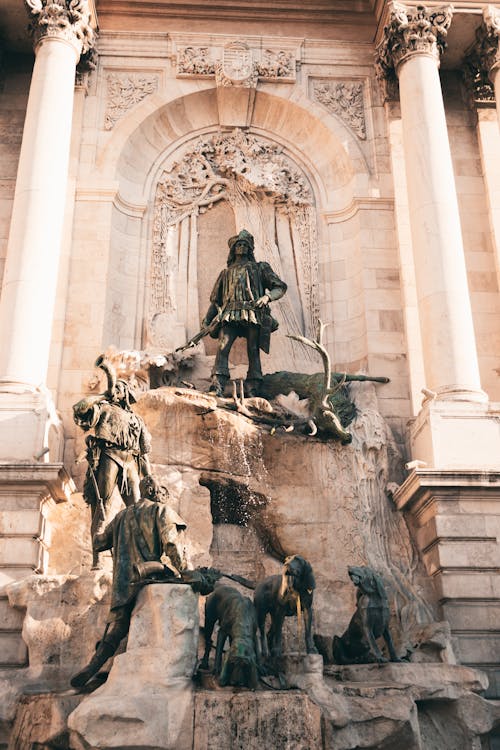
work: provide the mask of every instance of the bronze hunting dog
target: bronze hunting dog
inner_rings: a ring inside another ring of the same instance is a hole
[[[224,686],[229,685],[246,687],[256,689],[258,681],[258,660],[257,625],[254,605],[251,600],[232,587],[225,585],[216,586],[213,593],[207,598],[205,606],[205,626],[204,630],[205,650],[200,669],[208,669],[209,656],[212,643],[211,638],[215,624],[219,622],[214,668],[214,673],[219,676],[219,685]],[[230,643],[228,654],[223,664],[223,649],[228,638]]]
[[[298,554],[285,558],[282,574],[270,576],[256,586],[254,600],[263,656],[267,658],[270,652],[272,657],[280,657],[282,653],[282,630],[285,617],[303,614],[305,627],[305,640],[307,653],[317,653],[312,637],[312,625],[313,615],[312,611],[313,593],[315,586],[315,581],[311,564]],[[265,623],[268,612],[271,617],[271,624],[266,637],[265,632]]]

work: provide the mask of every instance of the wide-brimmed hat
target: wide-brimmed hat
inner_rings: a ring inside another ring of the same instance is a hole
[[[244,242],[250,247],[253,252],[254,248],[254,239],[253,235],[249,233],[246,229],[242,229],[239,234],[231,237],[228,241],[228,245],[230,250],[239,242]]]

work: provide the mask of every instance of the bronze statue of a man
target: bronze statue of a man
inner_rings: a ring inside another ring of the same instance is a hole
[[[139,485],[141,477],[151,474],[148,454],[151,449],[151,437],[142,419],[132,411],[131,405],[136,399],[127,382],[117,378],[113,368],[101,355],[95,363],[107,373],[108,387],[105,393],[95,397],[86,397],[73,406],[74,421],[85,431],[94,431],[86,438],[88,467],[83,490],[84,498],[92,509],[91,532],[92,539],[105,523],[108,510],[114,489],[117,485],[123,501],[127,506],[139,500],[140,496]],[[93,568],[99,567],[99,555],[93,543]]]
[[[169,557],[172,576],[182,573],[187,568],[184,556],[182,533],[186,528],[186,524],[166,503],[168,493],[165,487],[159,485],[152,476],[147,476],[140,482],[141,500],[119,512],[102,533],[96,534],[94,541],[95,549],[99,551],[113,549],[113,576],[110,612],[104,635],[88,665],[72,677],[71,686],[79,688],[90,680],[116,651],[121,641],[128,633],[132,611],[141,584],[139,572],[141,565],[155,561],[159,562],[163,554]]]
[[[278,328],[277,320],[271,316],[269,303],[280,299],[286,292],[287,286],[276,274],[268,262],[256,262],[254,254],[254,237],[244,228],[237,236],[231,237],[228,241],[230,251],[227,261],[227,268],[221,271],[211,293],[209,309],[202,323],[202,327],[209,326],[216,318],[219,322],[211,334],[214,338],[218,335],[218,348],[212,375],[210,391],[221,396],[229,376],[228,360],[231,347],[238,336],[247,340],[248,370],[245,386],[247,395],[257,395],[262,377],[260,349],[268,353],[270,345],[270,334]]]

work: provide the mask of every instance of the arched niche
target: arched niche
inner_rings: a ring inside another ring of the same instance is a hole
[[[318,315],[328,322],[332,317],[331,303],[325,304],[325,288],[333,286],[332,267],[335,251],[324,214],[346,211],[355,199],[360,170],[366,172],[359,152],[354,160],[346,149],[349,139],[343,138],[316,116],[309,100],[308,109],[289,100],[257,91],[251,127],[237,131],[219,128],[215,89],[205,89],[162,104],[149,102],[140,120],[140,112],[134,114],[135,129],[127,122],[99,157],[99,170],[118,181],[119,191],[112,210],[110,261],[114,281],[109,286],[107,309],[111,341],[119,346],[168,349],[196,331],[209,299],[203,300],[227,257],[227,236],[244,227],[255,233],[257,259],[268,260],[289,284],[290,291],[279,305],[280,331],[272,339],[273,368],[307,366],[311,359],[310,352],[284,338],[285,332],[312,334]],[[213,148],[224,155],[214,170],[214,177],[225,196],[209,195],[205,206],[200,185],[193,187],[194,198],[175,208],[174,201],[181,174],[184,194],[199,167],[192,155],[203,152],[204,159]],[[123,299],[136,301],[136,319],[123,313]],[[354,324],[357,340],[367,335],[363,315]],[[359,294],[360,275],[352,281]],[[353,242],[353,254],[359,254],[359,246]],[[230,185],[224,183],[224,170],[229,170],[227,178]],[[237,162],[243,153],[247,164]],[[252,166],[252,148],[257,164]],[[353,268],[360,262],[353,256]]]

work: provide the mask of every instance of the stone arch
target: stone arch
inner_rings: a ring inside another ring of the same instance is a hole
[[[142,347],[148,336],[143,324],[148,304],[151,245],[154,228],[154,187],[167,156],[194,139],[220,130],[215,89],[202,84],[196,92],[186,93],[184,84],[175,83],[172,94],[182,94],[168,101],[156,93],[143,102],[117,126],[109,142],[98,156],[96,165],[101,177],[118,181],[118,192],[112,209],[110,251],[110,265],[121,278],[108,290],[106,317],[111,321],[112,342],[121,347]],[[364,156],[346,127],[331,117],[315,116],[316,105],[307,100],[308,109],[295,101],[264,92],[257,91],[252,120],[248,132],[254,137],[278,144],[308,179],[313,193],[318,230],[316,262],[324,267],[323,278],[327,287],[332,287],[331,266],[335,251],[324,215],[332,211],[349,213],[349,209],[367,183],[369,175]],[[135,320],[119,309],[124,296],[137,302]],[[363,316],[357,316],[355,336],[358,341],[367,335]],[[333,318],[330,298],[325,305],[320,304],[319,313],[324,320]],[[134,245],[133,269],[125,256]],[[361,274],[351,276],[358,295]],[[359,247],[353,242],[353,254],[359,254]],[[329,344],[335,343],[331,332]]]

